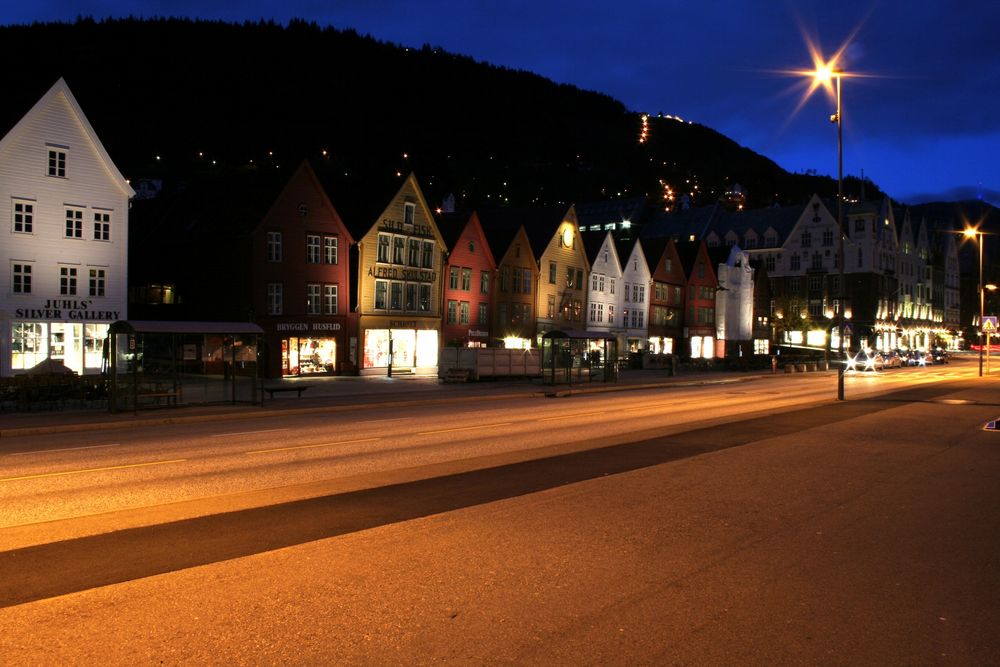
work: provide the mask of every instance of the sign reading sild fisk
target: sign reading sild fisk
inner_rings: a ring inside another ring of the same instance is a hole
[[[15,316],[19,318],[58,320],[64,319],[81,321],[106,320],[113,321],[119,319],[119,310],[90,310],[92,304],[91,300],[48,299],[44,302],[44,306],[40,308],[15,308]]]

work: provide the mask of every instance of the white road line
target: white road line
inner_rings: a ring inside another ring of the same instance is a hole
[[[558,416],[554,417],[540,418],[535,421],[549,421],[556,420],[569,419],[579,417],[591,416],[598,415],[606,415],[609,411],[595,411],[597,412],[579,413]]]
[[[111,444],[87,446],[53,449],[19,452],[10,453],[9,456],[47,453],[84,450],[93,449],[115,447],[120,446],[120,442],[119,443]]]
[[[98,472],[110,471],[170,464],[183,462],[188,459],[176,459],[174,460],[168,460],[142,463],[84,469],[28,475],[4,478],[0,478],[0,483],[34,479],[46,478]]]
[[[256,454],[298,450],[303,449],[337,446],[338,445],[353,444],[367,442],[374,442],[382,438],[375,438],[359,439],[353,440],[332,442],[275,448],[245,451],[246,454]]]
[[[279,432],[289,430],[285,428],[278,428],[276,429],[271,429],[243,432],[228,433],[218,434],[213,435],[210,437],[224,437],[246,435],[252,435],[266,433]]]
[[[503,423],[496,423],[454,428],[419,432],[415,435],[428,435],[446,433],[462,431],[497,427],[511,425],[513,422],[505,422]]]

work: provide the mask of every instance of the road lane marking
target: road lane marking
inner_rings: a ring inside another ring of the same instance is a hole
[[[540,418],[535,421],[546,421],[566,419],[589,416],[600,415],[606,415],[609,411],[596,411],[594,412],[582,413],[578,413],[553,417]]]
[[[98,445],[88,446],[84,446],[65,448],[52,449],[32,451],[18,452],[10,453],[9,456],[13,456],[31,454],[36,454],[58,452],[72,451],[93,449],[102,448],[106,448],[120,446],[120,442],[113,444]]]
[[[37,474],[4,478],[0,478],[0,483],[7,482],[54,477],[118,470],[163,465],[184,462],[188,459],[175,459],[170,460],[121,465],[86,469]]]
[[[242,432],[215,434],[210,437],[223,437],[245,435],[253,435],[258,434],[285,431],[289,429],[283,428],[278,428],[276,429],[271,429],[252,431]]]
[[[354,423],[359,425],[362,424],[372,424],[377,423],[398,421],[411,419],[408,417],[402,417],[398,418],[389,418],[370,420],[355,422]]]
[[[244,452],[247,454],[254,454],[269,453],[314,448],[369,442],[373,442],[382,439],[377,437],[375,438],[359,439],[353,440],[332,442],[303,445],[255,450]]]
[[[429,431],[417,432],[416,435],[428,435],[446,433],[462,431],[497,427],[510,425],[514,422],[506,422],[502,423],[496,423],[454,428]]]

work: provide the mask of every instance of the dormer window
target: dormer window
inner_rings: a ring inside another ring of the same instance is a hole
[[[47,174],[53,177],[66,178],[66,171],[67,153],[64,147],[48,147],[48,163]]]

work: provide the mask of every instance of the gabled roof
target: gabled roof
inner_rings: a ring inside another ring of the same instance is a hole
[[[583,241],[588,260],[592,267],[597,259],[604,244],[608,237],[609,232],[605,232],[601,234],[580,234]],[[612,243],[613,246],[613,238]]]
[[[656,267],[660,259],[663,255],[670,240],[667,236],[657,238],[641,238],[639,241],[648,267]]]
[[[15,125],[0,141],[0,154],[2,154],[26,126],[32,122],[33,117],[39,114],[59,97],[63,96],[87,137],[100,157],[111,178],[127,197],[135,196],[135,192],[111,159],[103,145],[64,79],[60,77],[55,83]]]
[[[702,241],[684,241],[680,242],[675,242],[675,247],[684,269],[685,277],[691,278],[697,258],[700,256],[701,250],[704,245]],[[708,263],[708,269],[714,274],[716,273],[715,268],[710,260]]]
[[[569,208],[561,205],[543,207],[527,208],[507,208],[478,211],[480,221],[492,245],[492,236],[500,231],[509,233],[508,245],[501,248],[494,248],[494,256],[502,256],[520,226],[523,226],[536,261],[545,251],[549,243],[566,217]]]
[[[456,212],[441,214],[435,217],[438,228],[445,242],[446,247],[449,253],[453,252],[465,229],[471,220],[471,214],[467,213]]]
[[[631,256],[636,244],[641,242],[638,238],[634,239],[619,239],[615,241],[616,252],[623,269],[627,261]],[[641,245],[640,247],[640,253],[642,252]]]

